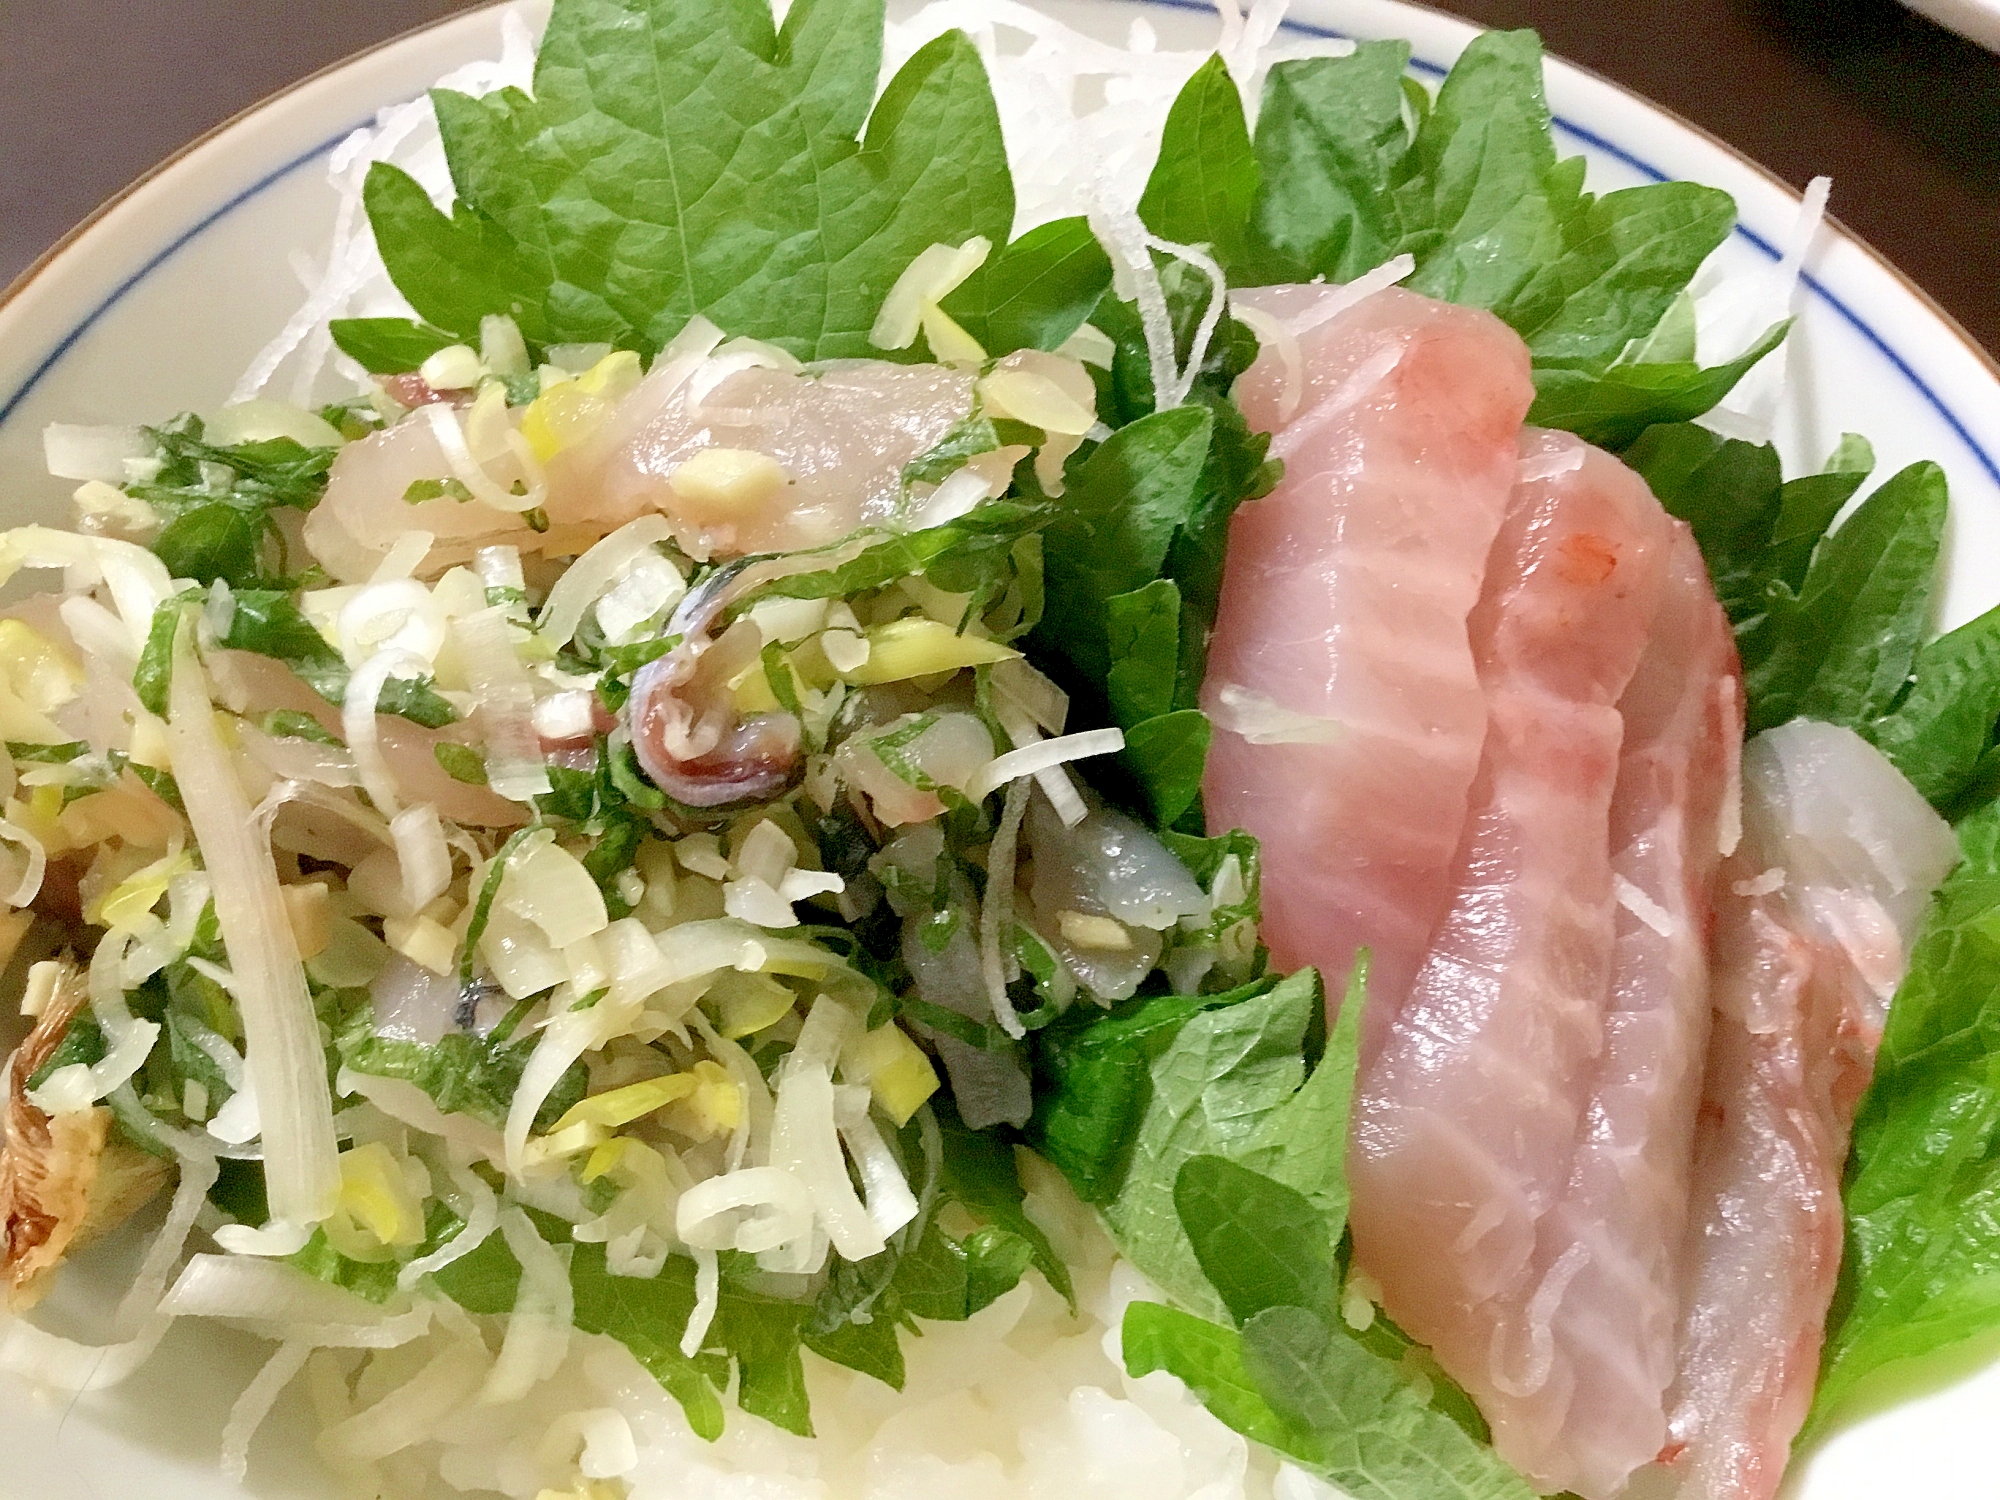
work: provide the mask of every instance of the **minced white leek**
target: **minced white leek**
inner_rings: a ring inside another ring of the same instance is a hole
[[[47,473],[58,478],[122,483],[126,477],[126,460],[146,458],[154,452],[154,445],[140,426],[103,426],[51,423],[43,429],[43,451]]]
[[[477,699],[488,782],[494,793],[522,804],[549,792],[551,785],[534,722],[535,688],[513,647],[507,607],[497,605],[454,620],[452,628],[469,688]]]
[[[419,911],[446,890],[452,878],[451,856],[435,806],[425,803],[406,808],[391,818],[390,829],[402,878],[404,902],[411,911]]]
[[[861,1176],[866,1210],[876,1230],[885,1239],[918,1217],[919,1205],[902,1170],[869,1113],[869,1091],[864,1087],[843,1087],[836,1090],[835,1116],[839,1133]]]
[[[659,512],[650,512],[612,532],[583,552],[552,586],[537,618],[536,631],[549,644],[560,648],[572,639],[589,605],[618,582],[639,556],[672,537],[672,524]]]
[[[908,348],[915,340],[927,309],[936,306],[984,264],[993,246],[985,236],[973,236],[957,247],[935,242],[913,258],[887,292],[869,335],[869,342],[880,349]],[[944,351],[934,351],[941,358],[951,357]]]
[[[1124,746],[1123,732],[1116,728],[1105,728],[1036,741],[997,757],[973,776],[964,789],[968,800],[978,802],[1002,786],[1022,777],[1033,776],[1077,760],[1120,752]]]
[[[473,455],[454,409],[442,402],[419,407],[452,474],[477,501],[499,511],[519,513],[538,507],[544,497],[531,487],[523,495],[516,495],[496,482]]]
[[[0,897],[0,903],[16,909],[24,908],[33,902],[39,892],[46,869],[46,855],[42,843],[32,834],[10,822],[0,820],[0,836],[22,848],[25,861],[22,877],[12,891]]]
[[[400,796],[393,776],[382,753],[376,719],[379,696],[391,677],[420,678],[429,674],[428,663],[406,651],[389,649],[380,651],[363,662],[349,679],[342,707],[342,734],[354,759],[364,789],[384,818],[391,819],[401,810]]]
[[[997,1021],[1008,1035],[1020,1040],[1026,1032],[1007,994],[1008,977],[1001,947],[1003,938],[1012,931],[1018,833],[1029,802],[1031,782],[1025,777],[1009,783],[989,851],[987,887],[981,904],[979,936],[982,977]]]
[[[274,1219],[300,1224],[316,1222],[332,1210],[339,1191],[337,1148],[319,1028],[269,848],[259,840],[255,820],[215,726],[206,681],[186,627],[175,640],[167,729],[175,774],[194,836],[213,881],[213,896],[220,932],[237,981],[236,999],[245,1031],[247,1075],[260,1107],[269,1205]]]

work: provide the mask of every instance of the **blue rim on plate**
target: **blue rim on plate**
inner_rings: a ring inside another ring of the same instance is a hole
[[[301,168],[322,160],[346,137],[369,122],[358,121],[284,163],[203,216],[121,282],[57,341],[21,384],[0,403],[0,424],[4,424],[91,327],[148,277],[219,222]],[[1952,430],[1990,480],[2000,486],[2000,464],[1973,435],[1959,416],[1880,331],[1816,277],[1804,272],[1800,278],[1810,296],[1824,303],[1881,354]],[[1671,176],[1638,154],[1558,113],[1552,117],[1556,128],[1580,144],[1612,158],[1654,181],[1669,181]],[[1347,33],[1287,18],[1280,30],[1306,38],[1348,40]],[[1774,264],[1782,253],[1771,241],[1739,222],[1733,231]],[[1208,0],[1147,0],[1168,8],[1209,13],[1214,9]],[[25,287],[52,257],[46,255],[0,296],[1,305]],[[1413,55],[1410,67],[1431,78],[1442,78],[1448,67]],[[221,131],[271,102],[268,98],[216,128]],[[82,230],[123,197],[122,193],[77,227]],[[1978,345],[1938,308],[1939,315],[1976,350]],[[365,51],[333,65],[331,71],[349,65]],[[178,158],[179,154],[138,181],[145,181]],[[398,36],[379,45],[385,47],[403,39]],[[413,35],[432,28],[425,26],[403,35]]]

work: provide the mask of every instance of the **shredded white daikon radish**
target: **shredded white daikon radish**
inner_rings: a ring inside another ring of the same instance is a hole
[[[245,1477],[250,1443],[282,1393],[303,1367],[314,1346],[304,1338],[288,1338],[278,1347],[232,1405],[221,1435],[220,1468],[227,1477],[240,1484]]]
[[[432,1436],[439,1422],[476,1392],[486,1377],[491,1361],[483,1343],[469,1335],[447,1343],[416,1375],[372,1404],[325,1429],[317,1442],[322,1455],[335,1463],[362,1464],[379,1460]]]
[[[1151,258],[1152,239],[1134,208],[1107,203],[1089,215],[1090,227],[1113,261],[1116,294],[1136,303],[1147,347],[1151,377],[1157,410],[1165,410],[1178,403],[1171,400],[1179,378],[1173,327],[1157,270]]]
[[[569,1278],[567,1247],[558,1248],[544,1240],[521,1209],[509,1206],[499,1214],[499,1228],[521,1271],[515,1303],[507,1322],[504,1340],[479,1397],[483,1404],[497,1404],[520,1399],[535,1384],[553,1374],[566,1354],[573,1320],[573,1295]]]
[[[245,1031],[248,1076],[261,1110],[268,1200],[274,1219],[297,1224],[314,1223],[331,1211],[340,1189],[337,1150],[319,1028],[269,848],[260,841],[252,812],[216,730],[206,682],[185,628],[175,643],[167,735],[190,826],[211,874],[216,915],[237,983],[236,999]]]
[[[563,573],[550,590],[536,623],[536,631],[550,646],[561,647],[571,640],[587,609],[600,596],[619,582],[637,558],[673,536],[672,523],[659,512],[650,512],[613,531],[581,554]]]
[[[463,1221],[461,1229],[437,1249],[406,1263],[397,1274],[397,1286],[405,1290],[415,1287],[423,1277],[444,1269],[479,1248],[498,1226],[498,1201],[491,1188],[474,1172],[455,1159],[449,1164],[448,1173],[452,1191],[446,1195],[450,1205]]]
[[[149,1245],[136,1275],[112,1319],[116,1342],[100,1346],[82,1344],[45,1331],[20,1318],[0,1319],[0,1365],[50,1388],[74,1392],[104,1389],[122,1382],[152,1355],[176,1315],[164,1305],[164,1291],[218,1174],[217,1160],[194,1136],[156,1123],[154,1129],[179,1160],[180,1178],[165,1219]],[[121,1086],[120,1106],[142,1116],[143,1112],[128,1084]]]
[[[434,198],[448,201],[450,177],[428,94],[380,111],[372,125],[355,131],[330,154],[326,170],[340,201],[327,257],[303,273],[309,290],[303,304],[251,364],[231,394],[231,404],[257,397],[290,362],[290,400],[300,406],[314,406],[323,366],[334,353],[328,322],[344,315],[410,316],[408,304],[388,280],[361,200],[368,171],[376,160],[392,160],[411,173]],[[531,85],[536,41],[523,11],[501,12],[499,57],[477,59],[448,73],[437,86],[479,97],[507,85],[526,89]],[[360,377],[359,367],[340,355],[340,366]]]
[[[321,1280],[285,1262],[230,1255],[196,1254],[188,1260],[161,1307],[177,1317],[225,1318],[271,1325],[373,1325],[384,1321],[385,1309],[353,1292]]]
[[[715,1248],[697,1247],[690,1250],[696,1266],[695,1284],[696,1299],[679,1345],[682,1355],[692,1359],[701,1349],[719,1306],[719,1258]]]
[[[1696,299],[1698,355],[1705,363],[1737,359],[1773,325],[1793,315],[1793,305],[1804,262],[1823,225],[1832,179],[1821,175],[1809,181],[1777,261],[1761,276],[1720,278],[1718,270],[1706,266],[1691,289]],[[1726,436],[1756,443],[1769,441],[1787,374],[1788,344],[1782,344],[1739,381],[1724,401],[1700,418],[1702,424]]]
[[[551,784],[534,724],[534,685],[515,651],[506,607],[498,605],[456,619],[452,625],[468,687],[478,701],[488,783],[495,794],[523,804],[550,791]]]

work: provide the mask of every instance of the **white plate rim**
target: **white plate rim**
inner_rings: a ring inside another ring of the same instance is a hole
[[[198,166],[203,154],[248,121],[327,90],[351,69],[397,50],[430,49],[437,33],[451,29],[474,30],[509,8],[510,0],[490,2],[425,23],[349,55],[264,97],[203,133],[119,190],[63,235],[0,292],[0,328],[72,248],[123,229],[116,220],[141,207],[148,193],[185,166]],[[366,120],[354,120],[294,154],[198,217],[99,298],[90,311],[49,343],[26,377],[0,399],[0,424],[4,424],[72,347],[123,297],[177,252],[251,199],[327,154]],[[1809,295],[1824,302],[1889,361],[1958,436],[1988,478],[2000,487],[2000,460],[1889,339],[1809,269],[1800,278]],[[1796,202],[1800,193],[1775,172],[1686,117],[1593,70],[1551,52],[1549,63],[1667,120]],[[1863,237],[1829,213],[1831,230],[1901,286],[2000,386],[2000,362],[1917,282]],[[1557,110],[1552,118],[1557,130],[1656,181],[1673,180],[1669,172]],[[1414,13],[1472,36],[1484,27],[1415,0],[1376,0],[1385,10]],[[1352,34],[1288,16],[1281,29],[1312,37],[1347,39]],[[1739,219],[1733,230],[1770,261],[1778,260],[1780,247]],[[1190,12],[1213,13],[1208,0],[1121,0]],[[1448,67],[1415,55],[1410,66],[1435,81]],[[1928,0],[1931,5],[1971,4],[1971,0]],[[2000,18],[2000,7],[1972,6]]]
[[[14,338],[45,289],[58,302],[73,291],[55,284],[79,248],[111,251],[123,236],[160,246],[130,271],[106,279],[87,315],[43,340],[40,358],[18,362],[28,374],[0,399],[2,426],[88,331],[151,273],[242,205],[321,158],[353,130],[370,122],[331,107],[348,72],[387,56],[402,65],[440,45],[440,34],[462,27],[470,37],[507,8],[507,0],[498,1],[422,25],[350,56],[269,96],[195,139],[100,206],[0,292],[0,349]],[[282,117],[294,132],[321,115],[320,129],[294,139],[292,155],[194,216],[177,209],[172,231],[149,238],[138,232],[160,219],[237,128],[253,118],[267,126]],[[2000,425],[1985,443],[1907,356],[1823,278],[1806,274],[1807,294],[1824,302],[1879,353],[1957,436],[1989,482],[2000,489]],[[1859,255],[1930,316],[1931,331],[1948,335],[1963,372],[1977,372],[1989,407],[2000,406],[2000,364],[1919,286],[1866,241],[1836,223],[1838,246]],[[1771,191],[1796,204],[1799,194],[1780,178],[1722,140],[1625,87],[1552,55],[1551,82],[1560,71],[1657,120],[1671,123]],[[1345,4],[1386,22],[1350,33],[1292,18],[1289,29],[1316,36],[1394,35],[1399,14],[1435,34],[1441,29],[1467,39],[1482,29],[1455,16],[1404,0],[1344,0]],[[1554,123],[1571,139],[1616,159],[1651,180],[1670,179],[1659,166],[1558,110]],[[1740,221],[1734,231],[1768,261],[1780,253],[1771,237]],[[1211,14],[1205,0],[1136,0],[1143,5]],[[1412,65],[1432,79],[1446,70],[1440,62],[1419,56]],[[440,71],[432,66],[411,91],[418,92]],[[1301,9],[1313,10],[1329,0],[1301,0]],[[1794,1482],[1805,1467],[1803,1453],[1794,1467]]]

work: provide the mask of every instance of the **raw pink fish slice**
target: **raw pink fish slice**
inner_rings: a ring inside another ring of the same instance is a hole
[[[1212,827],[1243,827],[1263,841],[1264,937],[1280,970],[1315,964],[1332,977],[1345,974],[1359,946],[1372,947],[1371,1016],[1393,1010],[1450,898],[1452,865],[1487,719],[1466,629],[1515,471],[1517,433],[1532,396],[1527,351],[1517,336],[1491,315],[1388,289],[1299,332],[1300,362],[1289,365],[1269,346],[1235,388],[1251,425],[1277,434],[1272,449],[1287,465],[1278,489],[1234,514],[1202,704],[1217,726],[1203,790]],[[1340,297],[1340,289],[1299,285],[1240,294],[1266,314],[1297,328]]]
[[[1661,594],[1672,525],[1641,479],[1613,458],[1566,435],[1524,432],[1521,470],[1470,627],[1491,720],[1457,862],[1456,894],[1401,1012],[1378,1047],[1364,1039],[1350,1167],[1356,1257],[1383,1287],[1385,1309],[1433,1352],[1483,1407],[1534,1395],[1551,1377],[1549,1341],[1528,1336],[1537,1225],[1564,1189],[1580,1133],[1589,1069],[1601,1050],[1615,936],[1608,821],[1623,735],[1617,702],[1638,665]]]
[[[1497,1394],[1486,1407],[1498,1449],[1541,1487],[1606,1500],[1666,1443],[1665,1391],[1673,1376],[1680,1307],[1680,1247],[1686,1223],[1692,1143],[1710,1017],[1707,953],[1721,852],[1724,802],[1737,786],[1743,698],[1734,640],[1691,532],[1675,523],[1664,596],[1638,667],[1619,704],[1624,736],[1609,817],[1615,934],[1602,1052],[1590,1073],[1581,1139],[1560,1201],[1540,1223],[1525,1315],[1530,1346],[1548,1351],[1548,1378],[1530,1395]]]
[[[1797,720],[1761,735],[1743,751],[1743,844],[1728,862],[1712,960],[1714,1021],[1703,1092],[1686,1255],[1689,1293],[1672,1401],[1668,1475],[1680,1475],[1679,1500],[1766,1500],[1775,1493],[1811,1397],[1842,1245],[1840,1183],[1853,1111],[1871,1071],[1887,1002],[1904,969],[1909,944],[1931,894],[1958,858],[1949,827],[1879,753],[1845,728]]]

